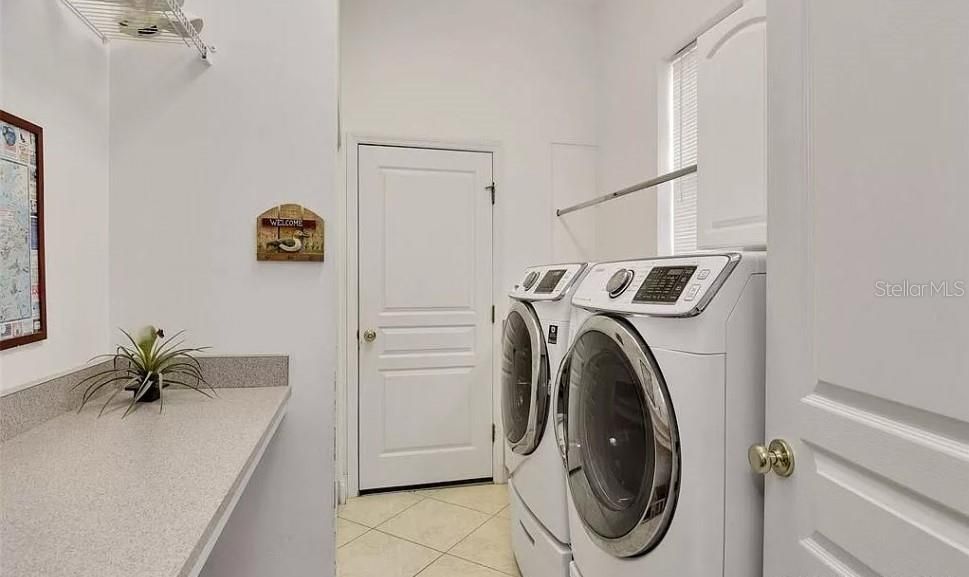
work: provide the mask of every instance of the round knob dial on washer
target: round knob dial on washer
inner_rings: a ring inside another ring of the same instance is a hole
[[[539,273],[535,271],[530,271],[526,276],[522,283],[523,289],[528,290],[534,286],[539,277]]]
[[[606,290],[611,298],[616,298],[622,294],[630,285],[635,275],[634,271],[627,269],[620,269],[611,276],[606,286]]]

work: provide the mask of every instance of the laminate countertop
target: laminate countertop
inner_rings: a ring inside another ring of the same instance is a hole
[[[144,404],[126,418],[120,418],[127,403],[119,399],[101,418],[96,417],[101,405],[95,402],[79,413],[67,412],[0,444],[0,575],[6,577],[185,577],[197,575],[284,414],[291,390],[284,387],[218,388],[218,398],[208,399],[191,390],[165,390],[163,412],[159,412],[158,403]]]

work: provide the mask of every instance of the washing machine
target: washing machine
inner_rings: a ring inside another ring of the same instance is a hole
[[[554,375],[567,348],[571,314],[571,296],[588,269],[586,262],[530,267],[510,293],[511,306],[503,327],[502,392],[502,426],[504,435],[506,462],[510,475],[509,487],[512,522],[512,541],[516,559],[524,577],[567,577],[571,555],[565,479],[561,449],[557,446],[553,418]]]
[[[555,409],[565,450],[572,551],[571,577],[753,577],[762,575],[763,480],[749,471],[746,448],[764,439],[766,252],[729,252],[596,264],[573,295],[572,341],[557,378],[562,393],[557,399]]]

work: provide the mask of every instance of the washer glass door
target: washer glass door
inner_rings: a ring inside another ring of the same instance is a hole
[[[651,353],[636,331],[623,320],[599,315],[590,318],[581,327],[571,350],[566,436],[568,443],[566,462],[573,501],[588,533],[604,550],[615,556],[627,557],[645,553],[657,545],[666,533],[675,507],[679,468],[679,448],[675,420],[666,385]]]
[[[568,396],[571,371],[571,348],[562,359],[556,375],[553,390],[553,400],[554,430],[559,452],[564,464],[566,464],[566,454],[568,445],[567,434]]]
[[[503,336],[502,389],[502,420],[506,438],[513,451],[520,454],[529,454],[536,449],[544,431],[548,409],[548,363],[547,352],[540,323],[533,309],[527,302],[515,301],[506,319]]]

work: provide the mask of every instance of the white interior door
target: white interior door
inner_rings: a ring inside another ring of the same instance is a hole
[[[698,81],[697,91],[698,185],[697,205],[698,248],[765,246],[767,238],[766,87],[766,53],[767,47],[766,0],[745,0],[744,5],[698,37],[697,41]]]
[[[358,157],[359,232],[359,482],[360,490],[492,477],[492,202],[489,188],[492,183],[492,155],[487,153],[381,146],[360,146]]]
[[[969,4],[962,0],[917,1],[913,0],[800,0],[769,3],[770,123],[770,272],[768,287],[767,435],[788,440],[795,451],[795,470],[790,478],[768,475],[766,485],[765,576],[913,577],[969,575],[969,299],[969,227],[969,72]]]

